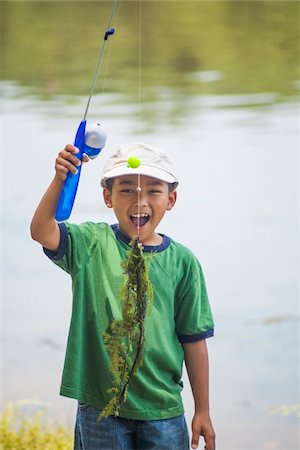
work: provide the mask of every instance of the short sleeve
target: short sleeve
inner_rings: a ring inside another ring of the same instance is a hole
[[[56,261],[58,261],[62,259],[65,255],[67,249],[68,237],[68,232],[67,228],[66,223],[62,222],[63,223],[58,223],[58,224],[60,231],[60,238],[59,247],[57,251],[55,252],[43,247],[43,250],[46,256],[48,256],[51,260]]]
[[[80,265],[87,259],[89,258],[90,248],[94,242],[94,231],[91,223],[86,222],[79,225],[64,222],[59,224],[60,230],[60,241],[58,250],[54,252],[47,249],[43,248],[44,253],[58,266],[68,273],[74,273],[80,269]]]
[[[176,326],[176,332],[180,343],[186,343],[195,342],[213,336],[214,332],[214,323],[207,293],[205,281],[201,266],[198,261],[193,261],[184,285],[189,286],[187,290],[183,291],[182,297],[179,301],[175,318]]]

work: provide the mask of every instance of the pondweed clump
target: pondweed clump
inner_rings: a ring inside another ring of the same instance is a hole
[[[17,404],[10,403],[0,409],[0,450],[71,450],[73,447],[73,434],[71,429],[58,425],[52,425],[45,423],[42,410],[32,417],[28,417],[20,412],[20,409]]]
[[[150,314],[153,304],[153,291],[148,272],[147,262],[143,252],[143,247],[137,236],[130,243],[131,248],[126,259],[122,264],[124,270],[125,280],[124,285],[121,291],[122,311],[122,319],[113,321],[110,326],[109,330],[103,333],[105,344],[110,357],[110,369],[113,376],[113,386],[108,390],[113,396],[100,415],[99,420],[110,415],[118,416],[121,404],[126,401],[127,392],[131,379],[141,366],[143,361],[143,354],[145,338],[144,325],[148,302],[150,309]]]

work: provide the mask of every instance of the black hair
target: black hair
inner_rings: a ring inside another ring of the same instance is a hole
[[[108,192],[112,193],[112,189],[114,178],[110,178],[106,180],[105,182],[106,188],[110,191]]]

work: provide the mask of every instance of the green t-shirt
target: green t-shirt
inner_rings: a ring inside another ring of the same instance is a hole
[[[145,247],[143,251],[152,253],[149,262],[149,275],[154,291],[154,302],[151,314],[147,311],[145,322],[145,343],[143,364],[131,380],[126,400],[120,408],[120,417],[141,420],[150,420],[172,418],[184,413],[181,395],[183,384],[181,380],[184,355],[181,343],[198,341],[213,335],[213,320],[207,296],[204,279],[199,262],[190,250],[164,235],[162,245],[155,247]],[[120,291],[125,279],[120,262],[126,258],[129,248],[128,241],[116,226],[112,227],[105,223],[86,222],[80,225],[66,223],[60,224],[61,234],[60,246],[57,253],[44,249],[45,253],[59,266],[72,276],[73,306],[60,393],[65,396],[77,399],[81,402],[89,404],[101,410],[109,401],[112,395],[106,392],[113,385],[113,379],[109,369],[109,359],[102,334],[113,320],[121,320],[121,308]]]

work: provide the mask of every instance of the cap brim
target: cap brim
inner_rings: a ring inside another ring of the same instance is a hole
[[[101,180],[101,186],[106,188],[106,180],[108,179],[126,175],[138,175],[138,174],[155,178],[168,183],[178,183],[178,180],[172,175],[158,168],[149,167],[141,164],[138,168],[124,167],[125,166],[116,167],[112,169],[105,172],[105,176]]]

